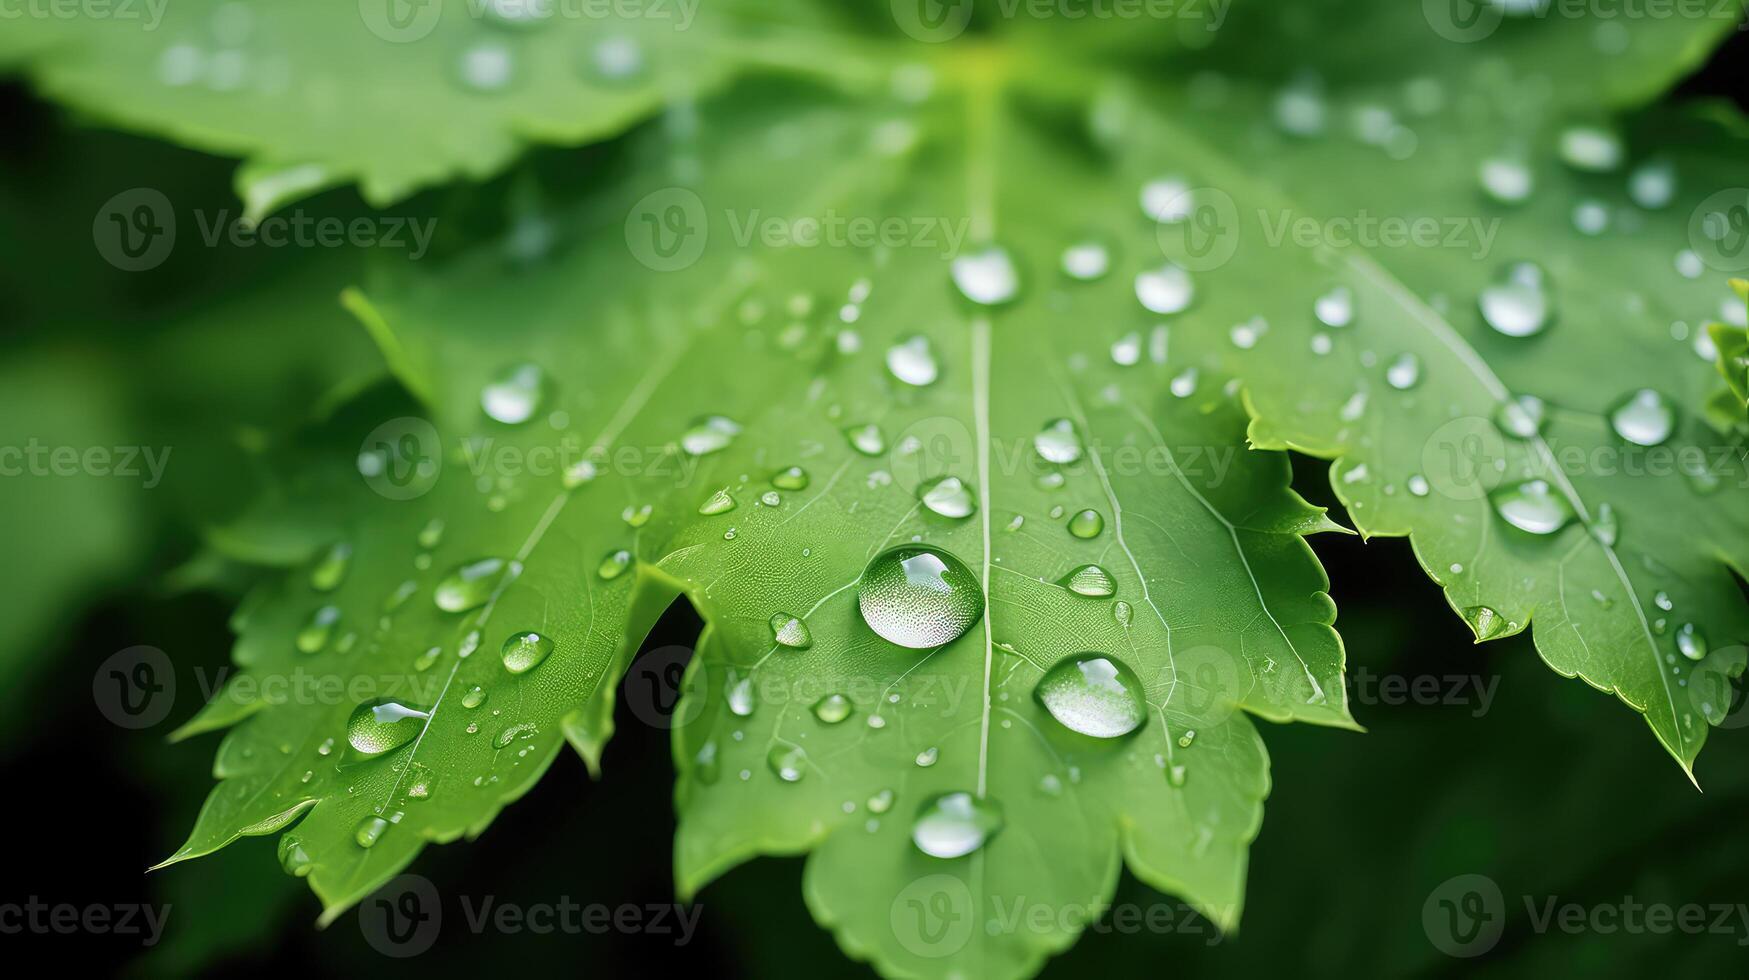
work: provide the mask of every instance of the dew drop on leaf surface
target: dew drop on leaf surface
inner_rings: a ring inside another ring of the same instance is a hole
[[[500,583],[519,574],[521,570],[521,564],[497,558],[477,559],[460,565],[437,583],[433,598],[437,607],[446,612],[456,613],[471,610],[486,603]]]
[[[1126,665],[1104,654],[1087,652],[1063,659],[1047,670],[1034,689],[1034,697],[1055,720],[1070,730],[1091,737],[1109,739],[1126,735],[1140,728],[1148,719],[1142,683]]]
[[[500,650],[501,659],[506,669],[513,674],[525,673],[540,665],[553,651],[555,644],[553,640],[537,632],[524,631],[513,634],[506,639]]]
[[[397,748],[416,737],[430,717],[429,713],[392,698],[379,698],[359,704],[352,712],[347,723],[347,740],[353,749],[364,756],[376,756]]]
[[[943,645],[961,636],[984,612],[984,599],[978,581],[958,558],[938,548],[912,545],[893,548],[872,559],[861,576],[858,607],[865,622],[875,633],[896,645],[914,649],[925,649]]]
[[[925,801],[919,809],[912,827],[912,839],[918,850],[931,857],[950,859],[968,855],[982,847],[1001,830],[1005,823],[1001,806],[992,799],[981,799],[968,792],[958,791],[940,794]]]
[[[1575,512],[1567,498],[1542,479],[1534,479],[1497,488],[1490,493],[1490,500],[1499,516],[1514,528],[1535,535],[1550,535],[1560,530],[1575,518]]]

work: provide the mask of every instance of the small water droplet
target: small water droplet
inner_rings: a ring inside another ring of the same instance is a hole
[[[605,580],[615,579],[629,569],[633,561],[632,553],[628,550],[621,549],[610,552],[604,556],[597,569],[599,577]]]
[[[354,750],[367,757],[380,755],[410,742],[422,731],[430,717],[430,713],[391,698],[379,698],[359,704],[353,709],[347,724],[347,740]]]
[[[1354,315],[1354,301],[1352,292],[1347,286],[1337,285],[1314,301],[1314,315],[1319,322],[1331,328],[1344,328],[1352,322]]]
[[[851,427],[844,429],[845,436],[854,450],[866,456],[878,456],[886,451],[884,435],[877,425],[870,423]]]
[[[914,761],[917,766],[925,768],[931,767],[936,764],[939,758],[939,751],[937,747],[931,746],[919,752],[916,756]]]
[[[598,468],[593,460],[584,459],[576,462],[567,467],[561,477],[562,486],[567,490],[574,489],[593,481],[598,474]]]
[[[1708,643],[1705,635],[1694,623],[1688,623],[1679,627],[1675,634],[1674,641],[1677,649],[1683,656],[1692,661],[1698,661],[1704,658],[1708,652]]]
[[[1648,210],[1657,210],[1666,207],[1674,197],[1677,183],[1674,166],[1666,160],[1644,162],[1630,174],[1628,186],[1630,196],[1637,205]]]
[[[1567,128],[1560,135],[1559,150],[1561,159],[1575,169],[1590,172],[1607,172],[1619,168],[1623,157],[1623,148],[1620,138],[1614,133],[1598,126],[1578,125]]]
[[[722,415],[711,415],[695,420],[680,438],[681,448],[690,455],[702,456],[725,449],[741,430],[738,423]]]
[[[1619,537],[1620,522],[1611,504],[1602,501],[1598,506],[1590,525],[1590,530],[1594,538],[1606,547],[1614,547]]]
[[[348,569],[352,553],[350,544],[340,542],[333,545],[311,571],[310,582],[312,588],[321,592],[331,592],[341,584]]]
[[[1626,396],[1610,408],[1609,417],[1612,429],[1623,439],[1634,444],[1648,447],[1658,445],[1669,439],[1674,432],[1676,420],[1675,407],[1661,393],[1645,387]]]
[[[1427,497],[1430,491],[1429,483],[1423,475],[1413,474],[1407,478],[1406,484],[1409,491],[1414,497]]]
[[[1070,246],[1064,250],[1061,259],[1061,267],[1067,276],[1082,281],[1095,281],[1106,275],[1110,265],[1110,257],[1107,248],[1099,242],[1085,241]]]
[[[296,635],[294,641],[296,649],[302,653],[311,654],[318,653],[326,647],[335,625],[340,620],[341,612],[337,606],[325,605],[314,610],[307,622]]]
[[[494,739],[494,746],[499,749],[506,748],[516,740],[531,738],[538,734],[538,725],[532,722],[524,722],[507,726]]]
[[[780,490],[797,491],[805,489],[809,484],[809,475],[801,466],[790,466],[776,473],[771,480],[772,485]]]
[[[507,369],[481,390],[481,405],[488,417],[503,424],[516,425],[525,422],[535,414],[542,401],[544,374],[535,364],[525,363]]]
[[[1540,434],[1546,414],[1546,404],[1540,399],[1526,394],[1502,402],[1495,409],[1494,422],[1503,434],[1522,441],[1535,438]]]
[[[805,773],[806,755],[799,747],[780,745],[772,746],[767,756],[768,767],[782,782],[793,783],[800,781]]]
[[[355,842],[362,848],[370,848],[378,841],[389,826],[389,821],[380,816],[366,816],[356,827],[354,835]]]
[[[781,612],[775,614],[770,618],[769,622],[776,644],[793,649],[805,649],[812,645],[811,633],[803,620],[790,614]]]
[[[1073,423],[1064,417],[1049,422],[1033,438],[1034,447],[1039,456],[1048,462],[1065,465],[1074,463],[1082,458],[1083,446]]]
[[[699,506],[698,513],[702,515],[711,516],[722,514],[732,510],[736,507],[736,501],[725,487],[716,491]]]
[[[921,335],[912,335],[902,340],[887,350],[885,358],[886,366],[894,378],[908,385],[921,387],[933,384],[939,376],[939,366],[928,338]]]
[[[725,701],[732,714],[741,717],[748,717],[752,715],[755,705],[751,675],[734,679],[725,690]]]
[[[1116,592],[1115,582],[1107,571],[1097,564],[1086,564],[1076,568],[1063,577],[1058,584],[1080,595],[1092,597],[1109,597]]]
[[[1560,530],[1575,518],[1575,512],[1569,500],[1542,479],[1532,479],[1520,483],[1503,486],[1492,491],[1489,496],[1495,510],[1507,523],[1527,533],[1538,535],[1550,535]]]
[[[481,686],[474,686],[462,697],[462,705],[466,708],[472,709],[480,706],[487,700],[488,694]]]
[[[1529,198],[1534,188],[1535,182],[1533,173],[1527,164],[1518,159],[1510,157],[1493,157],[1484,160],[1480,165],[1478,175],[1480,184],[1489,197],[1502,204],[1518,204]]]
[[[1169,389],[1174,396],[1180,398],[1187,398],[1195,392],[1199,382],[1199,370],[1194,367],[1189,367],[1171,379]]]
[[[951,277],[959,292],[972,302],[986,306],[1002,304],[1015,299],[1019,289],[1019,276],[1011,257],[1005,249],[992,244],[955,258],[951,265]]]
[[[1112,609],[1114,620],[1122,627],[1127,628],[1131,625],[1133,618],[1133,607],[1127,601],[1119,600],[1114,603]]]
[[[1549,295],[1548,277],[1542,268],[1533,262],[1521,261],[1508,264],[1479,295],[1478,303],[1482,317],[1496,332],[1509,337],[1526,337],[1541,333],[1554,319],[1553,302]]]
[[[440,518],[432,518],[422,527],[417,536],[417,542],[420,548],[428,550],[434,549],[441,544],[446,526],[444,521]]]
[[[994,800],[981,799],[963,791],[943,793],[926,800],[919,809],[912,830],[912,841],[918,849],[929,856],[945,859],[961,857],[976,851],[997,834],[1004,826],[1002,808]]]
[[[1486,606],[1475,606],[1464,609],[1461,614],[1475,636],[1481,641],[1492,639],[1505,634],[1510,628],[1508,621],[1495,610]]]
[[[1104,528],[1104,519],[1097,511],[1090,509],[1084,509],[1077,512],[1070,517],[1066,525],[1069,532],[1077,538],[1088,539],[1098,536]]]
[[[1176,265],[1167,263],[1155,269],[1139,273],[1135,279],[1135,293],[1138,300],[1145,309],[1158,314],[1170,314],[1180,312],[1187,308],[1194,297],[1194,288],[1189,272]]]
[[[1110,352],[1113,362],[1120,366],[1132,366],[1140,362],[1142,351],[1142,337],[1139,332],[1133,331],[1121,337],[1111,345]]]
[[[841,694],[834,693],[824,697],[813,706],[813,712],[817,719],[825,724],[834,725],[844,721],[851,713],[852,705],[849,699]]]
[[[283,870],[291,876],[300,878],[308,876],[314,868],[314,863],[299,837],[289,834],[280,837],[277,847],[278,859]]]
[[[890,789],[882,789],[866,800],[866,807],[872,814],[884,814],[890,809],[895,797],[894,792]]]
[[[859,607],[863,619],[875,633],[898,645],[915,649],[925,649],[943,645],[961,636],[984,612],[984,599],[977,580],[961,561],[949,553],[928,546],[895,547],[873,558],[863,572],[859,592]]]
[[[435,605],[444,612],[457,613],[476,608],[486,603],[498,587],[521,573],[521,563],[495,558],[477,559],[460,565],[437,583],[433,597]]]
[[[955,519],[963,519],[974,513],[976,506],[971,490],[957,476],[944,476],[919,486],[918,499],[929,511],[940,516]]]
[[[540,665],[552,652],[557,644],[551,639],[533,631],[520,631],[508,636],[500,650],[501,658],[506,669],[513,674],[525,673]]]
[[[457,66],[457,78],[465,88],[484,93],[503,91],[514,82],[516,67],[514,55],[509,45],[494,41],[484,41],[470,45],[461,52]]]
[[[1421,363],[1413,353],[1403,353],[1391,362],[1386,371],[1386,379],[1390,386],[1398,390],[1409,390],[1419,383],[1421,376]]]
[[[1034,689],[1034,698],[1061,724],[1072,731],[1095,738],[1117,738],[1139,729],[1147,719],[1143,686],[1133,672],[1121,662],[1101,653],[1086,652],[1074,655],[1059,661],[1047,670]]]

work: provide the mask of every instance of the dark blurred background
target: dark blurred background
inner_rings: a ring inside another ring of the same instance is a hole
[[[163,737],[198,705],[197,681],[228,663],[228,616],[250,573],[198,557],[197,526],[240,508],[255,477],[250,449],[290,426],[321,397],[379,372],[376,352],[331,298],[356,275],[357,256],[320,250],[182,249],[151,276],[131,276],[106,266],[92,248],[90,217],[116,190],[155,185],[192,208],[233,209],[232,162],[91,128],[13,85],[0,86],[0,324],[0,439],[175,446],[176,461],[159,487],[64,482],[43,493],[3,488],[9,563],[0,608],[7,621],[0,734],[0,780],[8,799],[0,829],[13,851],[0,866],[0,904],[170,904],[162,940],[148,949],[138,936],[19,930],[0,914],[0,949],[41,954],[68,972],[234,976],[273,966],[308,973],[459,975],[509,968],[524,976],[581,969],[600,977],[671,968],[760,978],[860,972],[809,919],[800,893],[801,860],[764,859],[743,867],[703,892],[698,932],[682,946],[670,934],[503,934],[451,926],[417,959],[385,959],[364,942],[355,914],[317,930],[318,904],[302,882],[279,873],[271,838],[246,839],[213,857],[145,874],[181,841],[208,789],[215,735],[172,746]],[[1324,535],[1313,543],[1333,582],[1362,734],[1263,724],[1275,784],[1253,852],[1242,932],[1221,938],[1194,917],[1168,932],[1092,930],[1045,974],[1446,975],[1477,968],[1511,976],[1741,975],[1749,950],[1749,767],[1744,729],[1717,731],[1700,761],[1698,793],[1638,719],[1611,698],[1547,671],[1524,636],[1477,647],[1414,562],[1406,541]],[[673,824],[668,735],[621,710],[599,784],[568,751],[532,794],[500,815],[478,842],[428,848],[414,868],[438,887],[447,923],[463,923],[462,902],[670,904]],[[397,214],[444,214],[439,250],[474,236],[510,235],[531,187],[562,194],[596,151],[540,151],[506,178],[416,197]],[[164,722],[137,732],[111,725],[93,705],[93,670],[110,653],[143,643],[169,652],[184,692]],[[1500,942],[1476,960],[1447,957],[1430,940],[1423,908],[1441,884],[1460,874],[1485,874],[1502,890],[1506,917]],[[1530,909],[1555,903],[1616,909],[1628,901],[1727,908],[1723,927],[1696,934],[1534,928]],[[1749,63],[1749,38],[1739,33],[1677,96],[1744,98],[1749,86],[1719,65]],[[1342,519],[1319,461],[1295,458],[1295,488]],[[689,609],[675,608],[647,646],[690,643],[700,625]],[[366,214],[350,189],[306,202],[312,214]],[[1114,901],[1147,907],[1172,901],[1127,878]],[[278,303],[229,308],[238,294],[284,296]],[[1387,693],[1416,678],[1431,697]]]

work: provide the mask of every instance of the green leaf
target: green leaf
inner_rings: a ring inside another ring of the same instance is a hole
[[[1729,417],[1737,424],[1743,424],[1742,412],[1749,407],[1749,330],[1740,325],[1734,326],[1716,322],[1708,326],[1710,338],[1717,352],[1718,369],[1726,381],[1728,390],[1724,395],[1726,406],[1734,405],[1739,412]],[[1740,297],[1749,303],[1749,281],[1734,278],[1730,283]]]
[[[394,0],[320,4],[192,0],[129,5],[110,16],[29,16],[12,19],[0,42],[0,63],[20,67],[44,94],[112,125],[166,137],[193,148],[246,158],[235,180],[251,221],[324,188],[356,181],[367,201],[381,207],[440,181],[493,176],[530,144],[575,146],[613,135],[632,124],[718,86],[732,73],[751,64],[785,65],[812,51],[811,19],[798,13],[781,32],[760,27],[760,4],[679,2],[649,6],[647,17],[607,17],[599,6],[498,0],[404,4]]]

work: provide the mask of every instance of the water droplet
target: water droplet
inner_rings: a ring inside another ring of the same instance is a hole
[[[1120,600],[1114,603],[1112,609],[1114,620],[1122,627],[1127,628],[1131,625],[1133,618],[1133,609],[1130,603]]]
[[[886,446],[883,432],[875,425],[871,423],[850,427],[844,430],[846,437],[853,449],[866,456],[877,456],[885,452]]]
[[[389,822],[381,816],[366,816],[356,827],[354,835],[355,842],[362,848],[371,848],[389,827]]]
[[[797,491],[805,489],[809,484],[809,474],[799,466],[790,466],[776,473],[771,480],[772,485],[780,490]]]
[[[912,335],[902,340],[887,350],[885,360],[889,372],[898,380],[911,386],[922,387],[934,383],[939,375],[939,367],[929,340],[921,335]]]
[[[621,516],[623,521],[631,528],[640,528],[647,524],[653,513],[653,505],[647,503],[640,505],[629,505],[622,510]]]
[[[1067,529],[1076,538],[1089,539],[1097,536],[1102,532],[1104,525],[1103,517],[1097,511],[1090,509],[1084,509],[1072,515],[1067,522]]]
[[[441,656],[443,651],[441,646],[432,646],[414,659],[413,664],[414,670],[423,672],[434,665]]]
[[[936,764],[939,758],[939,748],[932,746],[919,752],[916,756],[914,761],[917,766],[924,768],[929,768]]]
[[[378,698],[358,705],[352,712],[347,723],[347,740],[354,750],[367,757],[380,755],[410,742],[422,731],[430,717],[430,713],[391,698]]]
[[[329,592],[338,587],[343,580],[347,571],[353,550],[349,544],[341,542],[333,545],[311,571],[310,582],[313,589],[322,592]]]
[[[920,851],[933,857],[948,859],[965,856],[979,849],[998,833],[1004,825],[1003,809],[994,800],[977,798],[966,791],[939,794],[925,801],[918,811],[912,830],[912,840]]]
[[[1314,314],[1318,321],[1331,328],[1340,328],[1348,326],[1354,318],[1354,301],[1352,292],[1347,286],[1337,285],[1314,301]]]
[[[1634,392],[1617,402],[1609,412],[1610,424],[1618,436],[1631,443],[1648,447],[1658,445],[1669,439],[1674,431],[1676,419],[1675,408],[1661,393],[1646,387]]]
[[[1195,211],[1195,198],[1192,189],[1184,179],[1176,176],[1167,176],[1150,181],[1143,186],[1140,193],[1140,205],[1145,216],[1159,223],[1178,223],[1189,217]]]
[[[1194,297],[1194,287],[1189,273],[1177,265],[1166,263],[1156,269],[1139,273],[1135,279],[1135,293],[1138,300],[1145,309],[1158,314],[1170,314],[1180,312],[1187,308]]]
[[[1667,592],[1660,590],[1653,597],[1654,604],[1661,610],[1668,612],[1673,610],[1674,604]]]
[[[1039,456],[1049,462],[1059,464],[1071,464],[1081,459],[1083,452],[1081,441],[1072,422],[1068,419],[1060,418],[1047,423],[1042,430],[1033,437],[1034,447]]]
[[[414,763],[409,770],[410,780],[407,793],[408,797],[414,799],[429,799],[432,792],[435,776],[431,769],[423,764]]]
[[[631,566],[633,559],[631,552],[627,550],[621,549],[610,552],[603,557],[597,569],[598,575],[604,580],[611,580],[617,578]]]
[[[1110,265],[1110,257],[1107,249],[1102,243],[1090,241],[1073,244],[1065,249],[1061,258],[1061,267],[1069,277],[1082,281],[1095,281],[1106,275]]]
[[[825,724],[834,725],[844,721],[851,713],[852,705],[849,699],[843,695],[834,693],[824,697],[813,706],[813,712],[817,719]]]
[[[1011,257],[1005,249],[991,245],[955,258],[951,265],[951,277],[959,292],[972,302],[987,306],[1005,303],[1014,299],[1019,289],[1018,273]]]
[[[335,625],[339,621],[341,613],[337,606],[325,605],[316,609],[304,626],[296,635],[294,640],[296,649],[302,653],[313,654],[321,651],[326,647]]]
[[[1705,635],[1694,623],[1687,623],[1677,629],[1674,640],[1677,649],[1683,656],[1692,661],[1698,661],[1704,658],[1708,652],[1708,643]]]
[[[782,498],[776,491],[767,491],[762,493],[759,499],[760,504],[767,507],[777,507],[781,505]]]
[[[470,45],[461,52],[457,68],[457,76],[462,85],[469,89],[480,92],[495,92],[504,90],[514,81],[516,67],[511,47],[495,41],[486,41]]]
[[[1139,678],[1123,663],[1100,653],[1087,652],[1074,655],[1055,663],[1034,687],[1034,698],[1061,724],[1072,731],[1097,738],[1117,738],[1139,729],[1147,720],[1144,690]]]
[[[879,554],[868,564],[862,576],[859,597],[860,615],[875,633],[896,644],[917,650],[943,645],[961,636],[984,612],[984,599],[978,581],[959,559],[944,551],[926,546],[901,546]]]
[[[717,490],[698,507],[698,514],[709,516],[725,513],[736,508],[736,501],[726,488]]]
[[[741,430],[739,424],[722,415],[709,415],[696,420],[682,435],[680,441],[682,449],[692,456],[703,456],[726,448]]]
[[[593,481],[598,474],[598,468],[592,460],[584,459],[576,462],[567,467],[563,473],[561,479],[562,486],[567,490],[574,489]]]
[[[1637,168],[1630,174],[1628,187],[1630,196],[1638,206],[1650,210],[1657,210],[1666,207],[1674,197],[1676,189],[1676,174],[1673,165],[1666,161],[1648,161]]]
[[[1194,367],[1190,367],[1171,379],[1169,389],[1174,396],[1180,398],[1186,398],[1193,394],[1197,388],[1199,377],[1199,370]]]
[[[496,748],[503,749],[519,739],[531,738],[538,734],[538,725],[532,722],[525,722],[507,726],[495,738],[493,743]]]
[[[462,698],[462,705],[466,708],[472,709],[480,706],[487,700],[488,694],[481,686],[473,686]]]
[[[1572,221],[1576,230],[1583,234],[1590,236],[1600,235],[1609,227],[1610,215],[1607,205],[1594,199],[1584,199],[1575,204],[1572,214]]]
[[[1507,523],[1527,533],[1538,535],[1549,535],[1558,531],[1574,519],[1575,513],[1569,500],[1542,479],[1534,479],[1501,487],[1492,491],[1489,496],[1495,510]]]
[[[1063,577],[1058,584],[1080,595],[1092,597],[1109,597],[1115,593],[1115,582],[1107,571],[1097,564],[1086,564],[1076,568]]]
[[[1575,169],[1590,172],[1607,172],[1619,168],[1623,157],[1623,147],[1620,139],[1615,133],[1597,126],[1580,125],[1569,127],[1560,136],[1559,152],[1562,160]]]
[[[1508,621],[1495,610],[1486,606],[1475,606],[1464,609],[1461,614],[1479,641],[1489,640],[1505,634],[1510,628]]]
[[[532,631],[516,632],[507,637],[500,650],[501,658],[506,669],[513,674],[525,673],[540,665],[552,652],[556,644],[552,639]]]
[[[803,620],[788,613],[775,613],[768,621],[776,644],[793,649],[804,649],[811,646],[812,640],[810,631]]]
[[[1402,353],[1388,366],[1386,372],[1386,379],[1390,386],[1398,390],[1409,390],[1419,383],[1421,375],[1421,363],[1413,353]]]
[[[754,699],[751,675],[734,679],[725,690],[725,701],[732,714],[741,717],[750,717],[754,709]]]
[[[1494,422],[1503,434],[1519,440],[1529,440],[1539,436],[1546,413],[1546,404],[1534,396],[1525,395],[1513,398],[1499,404],[1495,410]]]
[[[525,363],[509,368],[481,390],[481,405],[488,417],[503,424],[514,425],[526,422],[538,409],[541,403],[544,380],[543,371],[534,364]]]
[[[1187,748],[1191,747],[1195,740],[1197,735],[1196,729],[1188,729],[1181,734],[1177,740],[1177,744],[1183,748]]]
[[[1113,362],[1120,366],[1132,366],[1140,362],[1142,350],[1142,338],[1139,332],[1133,331],[1121,337],[1111,345],[1110,352]]]
[[[643,50],[635,40],[625,37],[610,37],[602,40],[591,49],[588,67],[596,77],[612,82],[623,82],[636,77],[642,73],[645,62]]]
[[[1607,501],[1599,504],[1590,526],[1593,537],[1606,547],[1614,547],[1619,537],[1619,520],[1612,506]]]
[[[495,558],[477,559],[460,565],[439,581],[434,591],[434,601],[437,607],[445,612],[458,613],[476,608],[488,602],[496,588],[519,575],[521,571],[521,563]]]
[[[884,814],[891,808],[895,795],[891,789],[882,789],[866,800],[867,809],[874,814]]]
[[[971,515],[977,509],[971,490],[956,476],[944,476],[920,486],[918,494],[920,502],[931,512],[944,517],[962,519]]]
[[[428,550],[434,549],[441,544],[446,526],[444,521],[440,518],[432,518],[422,527],[417,536],[417,542],[420,548]]]
[[[1481,291],[1478,302],[1482,318],[1498,333],[1511,337],[1525,337],[1541,333],[1553,321],[1553,305],[1548,293],[1548,277],[1541,267],[1532,262],[1520,261],[1505,266],[1491,284]]]
[[[308,876],[314,868],[313,860],[298,837],[287,833],[279,841],[277,847],[278,857],[281,867],[287,874],[300,878]]]
[[[1511,157],[1493,157],[1483,161],[1479,168],[1479,181],[1485,192],[1497,202],[1504,204],[1517,204],[1527,199],[1534,189],[1534,176],[1529,166],[1522,161]]]
[[[767,756],[767,763],[770,770],[783,782],[792,783],[800,781],[805,774],[806,754],[798,747],[788,746],[779,744],[772,747]]]
[[[1425,477],[1419,474],[1412,474],[1407,479],[1406,484],[1409,491],[1414,497],[1427,497],[1430,491],[1429,483]]]

